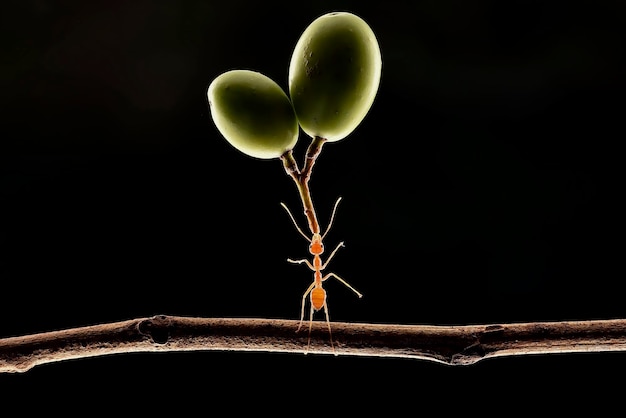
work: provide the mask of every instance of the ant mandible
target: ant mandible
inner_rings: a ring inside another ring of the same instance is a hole
[[[306,297],[310,294],[310,301],[311,305],[309,323],[308,348],[310,345],[310,338],[314,311],[324,310],[329,333],[331,347],[334,348],[328,310],[327,299],[327,294],[322,285],[328,278],[333,277],[355,292],[360,299],[363,295],[355,289],[347,282],[336,274],[331,272],[322,277],[322,270],[324,270],[339,248],[344,247],[344,242],[340,242],[327,259],[325,263],[322,262],[321,256],[324,252],[324,247],[323,240],[330,229],[332,225],[337,207],[342,198],[339,197],[334,206],[329,224],[324,234],[314,233],[310,238],[301,230],[285,203],[280,203],[287,212],[296,228],[301,235],[310,242],[309,249],[311,255],[313,255],[313,263],[306,259],[295,260],[288,258],[287,261],[296,264],[300,264],[305,263],[310,269],[314,271],[314,279],[303,295],[302,302],[300,323],[297,332],[301,329],[304,319]]]

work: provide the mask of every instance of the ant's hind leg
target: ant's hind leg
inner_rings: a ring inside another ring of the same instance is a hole
[[[298,328],[296,332],[300,331],[301,328],[303,324],[305,308],[306,300],[306,298],[312,290],[315,284],[316,283],[312,283],[305,292],[302,297],[301,312],[300,322]],[[314,307],[311,307],[311,313],[313,308]]]
[[[335,347],[333,342],[331,326],[329,318],[329,315],[327,303],[325,303],[324,306],[325,315],[329,334],[330,344],[334,354],[337,355],[335,351]]]
[[[314,307],[311,305],[310,309],[309,324],[308,342],[307,345],[307,352],[309,351],[310,347],[311,336],[313,317]]]

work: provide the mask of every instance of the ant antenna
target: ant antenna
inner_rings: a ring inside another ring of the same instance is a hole
[[[330,219],[329,224],[324,234],[322,235],[322,239],[324,239],[324,238],[329,231],[331,227],[334,220],[336,210],[339,203],[341,201],[342,197],[339,197],[336,202],[333,209],[332,214]]]
[[[286,211],[290,217],[294,225],[298,231],[307,241],[311,242],[311,240],[300,228],[297,223],[295,219],[286,205],[282,202],[281,201],[281,205]]]

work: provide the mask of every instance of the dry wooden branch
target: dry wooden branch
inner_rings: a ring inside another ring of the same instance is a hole
[[[626,319],[449,326],[376,324],[333,322],[333,331],[336,347],[334,353],[330,347],[325,322],[314,322],[309,352],[342,355],[410,358],[433,361],[451,365],[469,365],[490,357],[537,354],[626,351]],[[0,339],[0,372],[24,372],[37,365],[71,359],[136,352],[226,350],[307,353],[308,332],[295,332],[299,321],[268,319],[213,319],[161,315],[118,322]]]

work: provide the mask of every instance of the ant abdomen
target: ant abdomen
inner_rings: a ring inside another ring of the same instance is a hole
[[[310,295],[311,297],[311,303],[313,307],[316,311],[321,310],[324,305],[326,301],[326,292],[323,288],[319,287],[317,287],[312,290]]]

